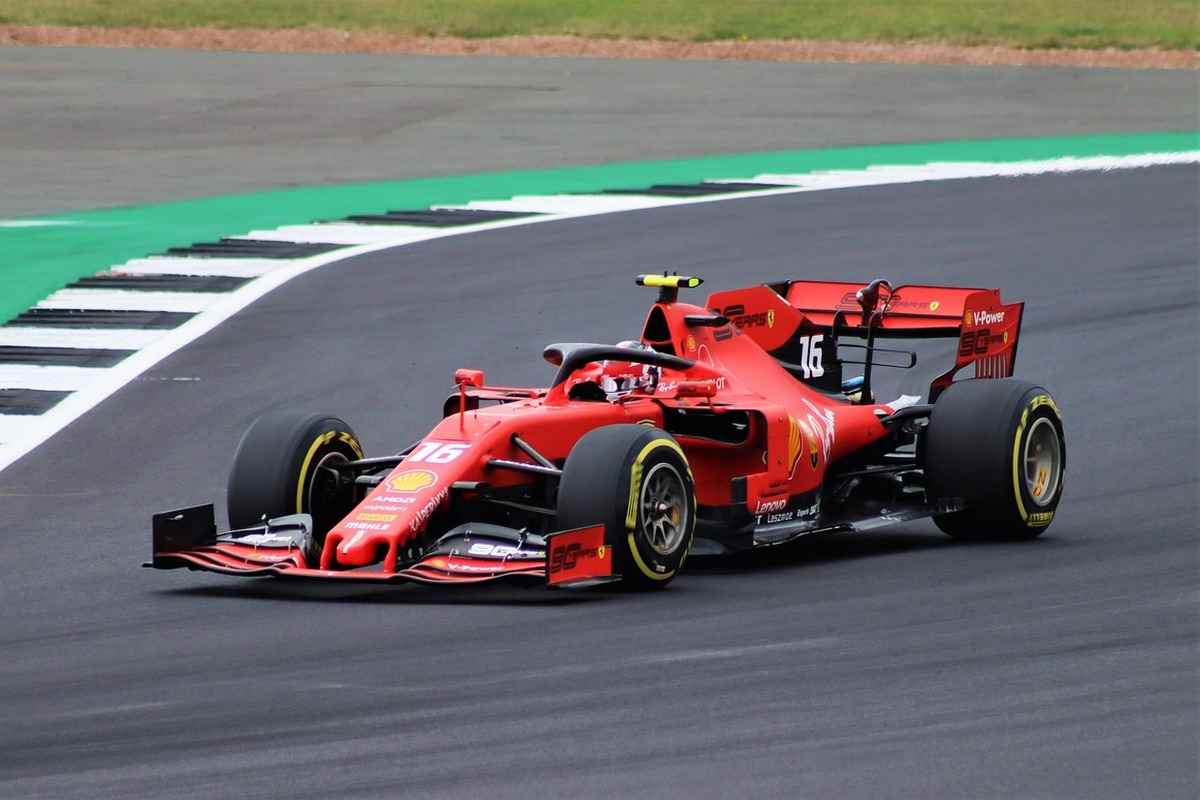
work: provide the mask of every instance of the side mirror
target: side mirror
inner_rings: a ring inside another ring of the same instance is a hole
[[[454,382],[456,386],[463,387],[467,386],[477,388],[483,387],[485,383],[485,374],[483,370],[459,369],[454,372]]]

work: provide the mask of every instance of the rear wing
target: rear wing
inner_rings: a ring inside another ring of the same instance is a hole
[[[930,403],[949,385],[960,370],[973,364],[977,378],[1001,378],[1013,375],[1024,303],[1004,304],[997,289],[909,284],[893,288],[884,280],[867,283],[794,280],[713,294],[706,305],[717,311],[737,310],[741,318],[753,318],[753,313],[765,314],[772,325],[738,325],[776,358],[787,362],[791,348],[788,340],[817,331],[829,336],[824,358],[827,373],[841,376],[836,347],[840,337],[866,339],[863,402],[870,401],[870,375],[876,338],[958,338],[954,366],[931,382]],[[776,318],[787,324],[775,327]]]
[[[876,303],[865,313],[857,293],[872,285],[864,283],[803,281],[796,280],[770,286],[792,306],[818,325],[829,327],[840,317],[840,326],[853,334],[855,328],[864,328],[869,324],[872,313],[878,315],[876,335],[898,337],[910,334],[921,338],[958,335],[967,309],[968,300],[980,293],[986,293],[999,302],[999,290],[921,285],[901,285],[888,293],[885,285],[880,286]]]

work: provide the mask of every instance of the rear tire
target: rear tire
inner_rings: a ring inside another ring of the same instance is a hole
[[[621,573],[623,584],[637,588],[663,588],[678,574],[692,545],[696,516],[693,478],[682,450],[668,433],[643,425],[609,425],[589,432],[576,443],[565,462],[557,500],[557,525],[563,530],[599,524],[606,525],[606,539],[614,548],[614,569]]]
[[[1040,536],[1051,523],[1062,495],[1066,463],[1066,449],[1060,412],[1047,390],[1028,382],[1011,379],[974,379],[953,383],[937,400],[924,435],[922,454],[929,498],[934,501],[963,501],[968,507],[962,511],[935,516],[933,521],[944,533],[959,539],[1024,540]]]
[[[354,507],[353,485],[343,485],[327,464],[363,458],[362,447],[350,426],[339,418],[324,414],[311,414],[289,410],[278,410],[267,413],[251,424],[238,445],[228,482],[227,503],[230,526],[235,529],[259,525],[263,519],[302,513],[310,514],[313,519],[313,537],[318,543],[323,542],[325,534]]]

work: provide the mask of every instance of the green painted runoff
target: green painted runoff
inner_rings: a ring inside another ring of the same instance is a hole
[[[237,194],[150,205],[74,212],[38,217],[37,222],[64,223],[27,227],[0,219],[0,248],[6,257],[0,267],[0,324],[68,283],[132,259],[163,252],[168,248],[285,225],[340,218],[357,213],[378,213],[391,209],[420,209],[439,204],[461,204],[474,200],[505,199],[515,195],[594,191],[607,188],[636,188],[658,183],[746,177],[764,173],[799,173],[835,169],[858,169],[879,165],[908,165],[944,161],[1014,161],[1068,157],[1200,150],[1200,131],[928,143],[715,155],[685,159],[625,162],[538,170],[485,173]]]

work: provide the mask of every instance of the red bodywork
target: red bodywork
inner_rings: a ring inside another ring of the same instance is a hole
[[[650,308],[641,343],[691,362],[684,369],[659,368],[655,383],[611,399],[575,399],[578,385],[599,380],[606,366],[585,364],[549,388],[487,388],[480,371],[458,371],[459,397],[447,402],[449,413],[326,535],[318,563],[308,563],[299,547],[219,541],[155,552],[155,566],[188,566],[235,574],[356,579],[473,582],[514,575],[545,579],[547,558],[515,560],[460,551],[412,557],[412,549],[431,540],[430,527],[456,504],[470,500],[475,485],[495,490],[537,482],[538,476],[488,465],[494,460],[534,463],[514,442],[515,435],[555,465],[561,465],[577,440],[593,428],[620,423],[641,423],[666,429],[680,443],[694,475],[697,506],[732,511],[768,525],[774,516],[820,509],[821,492],[829,467],[896,433],[885,419],[898,410],[886,404],[856,401],[836,387],[818,385],[838,359],[830,338],[862,340],[870,329],[879,337],[942,336],[960,339],[955,367],[934,381],[931,395],[946,387],[957,370],[974,363],[979,378],[1011,375],[1023,304],[1003,305],[996,290],[904,285],[864,304],[857,295],[866,284],[796,281],[714,293],[704,306],[662,300]],[[679,423],[682,418],[717,427],[736,418],[736,436],[715,436]],[[585,578],[601,576],[594,563]],[[554,536],[546,550],[554,556]]]

